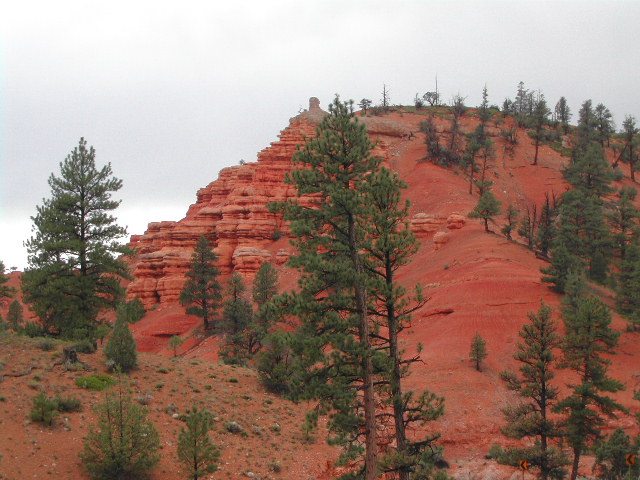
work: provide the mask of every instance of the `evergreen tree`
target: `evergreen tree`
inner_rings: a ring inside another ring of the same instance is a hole
[[[18,332],[24,321],[23,309],[22,305],[17,301],[19,300],[15,300],[10,304],[7,316],[7,320],[12,329],[16,332]]]
[[[448,148],[448,152],[452,159],[458,160],[460,157],[460,123],[462,118],[466,112],[467,108],[464,103],[465,98],[459,95],[455,95],[451,101],[451,111],[452,115],[450,131],[450,140]]]
[[[558,203],[555,194],[550,197],[548,193],[545,193],[545,202],[542,207],[538,224],[538,230],[536,235],[535,246],[542,255],[546,256],[551,248],[556,234],[555,220],[557,215]]]
[[[185,342],[185,339],[177,335],[173,335],[169,340],[168,344],[169,348],[171,348],[173,352],[174,357],[177,357],[177,351],[180,346]]]
[[[400,346],[400,335],[410,324],[412,312],[426,304],[420,286],[416,285],[411,293],[397,281],[397,271],[409,262],[411,257],[417,251],[418,243],[409,226],[409,202],[401,199],[401,190],[407,186],[397,175],[383,167],[371,174],[369,196],[371,209],[371,220],[365,227],[366,238],[365,250],[368,254],[366,269],[372,275],[370,289],[372,300],[371,314],[375,327],[373,347],[387,354],[385,367],[379,366],[379,378],[376,383],[383,388],[379,394],[385,403],[390,404],[393,410],[393,433],[386,443],[396,444],[380,459],[381,470],[386,473],[397,472],[399,480],[407,480],[412,476],[428,475],[441,453],[441,449],[433,445],[439,437],[439,433],[410,437],[406,431],[419,428],[424,429],[427,423],[443,414],[443,399],[428,391],[416,395],[414,391],[407,390],[403,380],[408,374],[408,365],[419,360],[419,355],[407,357]],[[377,415],[385,418],[389,413],[384,411]]]
[[[505,213],[506,215],[506,222],[505,226],[501,229],[501,233],[503,233],[508,240],[512,240],[512,234],[517,224],[517,220],[519,216],[519,212],[515,206],[511,204],[509,204]]]
[[[219,271],[215,265],[217,258],[210,246],[208,240],[203,236],[198,241],[191,259],[191,266],[189,271],[185,274],[188,278],[180,295],[181,304],[187,306],[187,313],[201,317],[204,323],[205,330],[209,328],[211,322],[219,307],[222,296],[222,288],[217,279]]]
[[[256,356],[256,367],[260,378],[263,384],[269,391],[280,394],[289,394],[291,390],[291,383],[294,372],[294,357],[292,352],[290,334],[281,330],[276,330],[268,335],[264,341],[264,347]]]
[[[475,367],[477,371],[481,371],[481,363],[487,356],[486,342],[477,331],[470,346],[470,354],[469,359],[473,362]]]
[[[550,112],[543,94],[539,94],[535,102],[533,113],[527,118],[526,125],[530,130],[529,134],[534,141],[535,151],[533,165],[537,165],[539,146],[541,142],[545,140],[547,136],[545,132],[545,127],[548,125]]]
[[[249,324],[251,320],[252,311],[250,303],[244,298],[247,290],[247,288],[240,274],[235,271],[229,279],[227,283],[226,292],[227,297],[223,304],[223,317],[218,326],[218,332],[230,335],[236,335],[243,331]]]
[[[570,479],[575,480],[578,473],[580,457],[594,441],[601,437],[601,427],[607,423],[604,417],[615,417],[616,411],[625,410],[606,394],[616,392],[624,388],[622,384],[606,375],[610,360],[603,358],[603,354],[611,354],[617,345],[619,334],[611,329],[611,312],[598,298],[581,295],[568,298],[563,313],[566,335],[561,345],[563,357],[560,367],[572,370],[578,377],[578,383],[568,385],[572,390],[570,394],[556,404],[555,410],[566,415],[563,425],[566,439],[573,451],[573,463]]]
[[[226,293],[227,297],[223,304],[223,316],[217,327],[217,331],[225,335],[225,342],[220,351],[220,355],[227,364],[245,364],[250,356],[254,351],[253,341],[251,345],[246,344],[247,340],[253,340],[252,335],[251,339],[246,336],[252,324],[253,318],[253,313],[250,302],[244,298],[247,289],[240,274],[236,272],[228,280]]]
[[[579,112],[579,117],[576,130],[577,136],[577,148],[580,149],[584,148],[592,142],[597,140],[597,122],[591,99],[584,101]]]
[[[194,406],[191,411],[186,414],[186,426],[181,429],[178,440],[177,452],[179,461],[183,464],[183,468],[185,473],[189,479],[196,480],[203,478],[208,474],[215,472],[218,468],[217,464],[220,454],[219,450],[211,441],[209,437],[209,432],[212,428],[213,420],[213,416],[208,410],[199,410]]]
[[[118,368],[125,372],[129,371],[136,367],[137,363],[137,346],[128,324],[123,318],[117,318],[112,334],[105,348],[105,355],[113,364],[114,368]]]
[[[624,157],[629,165],[630,176],[631,180],[635,182],[635,174],[637,157],[636,148],[638,143],[637,136],[640,131],[637,127],[635,117],[627,115],[624,119],[622,132],[625,143],[621,153],[621,158],[625,151],[629,153]]]
[[[482,126],[484,127],[491,117],[491,113],[489,107],[487,86],[485,85],[483,89],[482,96],[482,102],[478,110],[478,116]]]
[[[597,139],[603,149],[606,143],[607,148],[610,144],[610,139],[612,134],[615,133],[615,125],[613,121],[613,117],[609,109],[601,103],[596,106],[594,111],[597,133]]]
[[[486,232],[489,232],[488,222],[493,220],[495,216],[500,214],[500,208],[501,202],[496,199],[491,190],[487,189],[480,198],[474,210],[468,214],[469,217],[474,218],[479,218],[483,219]]]
[[[247,349],[248,355],[254,355],[262,346],[263,341],[272,326],[277,320],[277,310],[270,302],[277,293],[278,287],[278,275],[276,270],[269,262],[264,262],[261,266],[253,282],[252,295],[256,310],[252,317],[249,325],[244,334],[244,343]]]
[[[146,311],[142,302],[139,298],[136,297],[132,300],[127,302],[125,301],[119,303],[117,307],[117,316],[121,318],[128,323],[135,323],[141,320],[146,313]]]
[[[637,441],[632,444],[631,440],[622,428],[618,428],[605,440],[599,441],[594,445],[593,452],[596,456],[593,471],[597,471],[599,479],[608,480],[617,480],[627,478],[637,478],[640,468],[637,463],[632,466],[627,465],[627,455],[638,455],[638,445]]]
[[[365,115],[366,115],[372,104],[372,100],[365,98],[363,98],[358,105],[361,109],[363,117]]]
[[[555,283],[558,292],[563,292],[562,283],[569,273],[569,269],[581,266],[586,267],[590,278],[602,282],[606,279],[608,264],[608,252],[611,246],[610,233],[604,217],[604,198],[612,193],[611,182],[613,178],[611,169],[604,158],[602,148],[593,142],[578,149],[574,159],[564,172],[564,176],[573,187],[563,195],[559,213],[559,224],[555,239],[552,244],[551,266],[542,272],[548,275],[543,281]]]
[[[129,395],[127,386],[120,380],[115,393],[107,390],[105,403],[96,408],[98,418],[97,425],[91,426],[84,442],[84,449],[80,457],[91,479],[96,480],[109,480],[113,479],[132,480],[148,478],[150,472],[158,462],[160,458],[157,452],[160,442],[158,433],[150,420],[148,420],[146,408],[134,402]]]
[[[527,459],[531,465],[540,469],[540,479],[545,480],[550,478],[559,479],[564,478],[565,471],[562,467],[568,463],[560,449],[551,445],[551,441],[561,436],[560,428],[551,418],[551,411],[558,397],[558,388],[553,385],[555,360],[554,351],[560,344],[560,338],[556,331],[556,327],[551,315],[553,310],[542,302],[538,313],[528,313],[530,322],[524,325],[520,332],[522,342],[518,344],[514,358],[521,364],[519,377],[515,372],[505,371],[501,373],[502,380],[523,399],[524,403],[507,407],[504,411],[508,423],[502,430],[506,436],[518,439],[529,438],[534,439],[534,444],[519,450],[519,459]]]
[[[572,115],[566,99],[564,96],[560,98],[555,107],[554,116],[557,123],[560,127],[565,135],[569,133],[570,127],[569,122]]]
[[[116,219],[111,213],[121,204],[110,197],[122,187],[122,181],[113,177],[110,164],[96,170],[94,147],[87,148],[86,140],[81,138],[79,144],[60,165],[60,177],[50,175],[51,198],[43,200],[43,204],[37,207],[37,215],[32,218],[34,235],[25,244],[29,254],[29,265],[22,277],[23,296],[48,332],[70,338],[92,338],[97,324],[95,319],[101,310],[113,308],[122,294],[119,278],[128,278],[127,266],[115,257],[130,251],[127,247],[116,242],[126,234],[126,230],[116,224]]]
[[[301,272],[298,291],[283,297],[283,301],[300,320],[299,327],[291,342],[291,347],[301,368],[293,382],[294,397],[320,400],[318,413],[330,413],[329,428],[332,433],[332,441],[345,446],[344,457],[353,459],[364,454],[363,479],[372,480],[378,477],[379,465],[377,442],[376,400],[374,393],[374,360],[379,354],[371,346],[371,319],[369,313],[369,276],[365,270],[365,227],[370,224],[371,215],[369,197],[371,174],[378,169],[381,160],[371,155],[372,146],[364,125],[353,117],[351,104],[341,102],[337,96],[316,131],[316,136],[296,152],[292,161],[299,167],[284,178],[287,183],[295,185],[299,195],[313,195],[318,208],[309,209],[295,201],[279,205],[290,224],[298,254],[291,258],[290,265]]]
[[[15,289],[5,284],[9,283],[9,278],[5,274],[5,268],[4,263],[0,260],[0,306],[3,305],[6,299],[12,298],[15,293]]]
[[[634,242],[628,245],[625,250],[625,255],[620,263],[617,275],[616,304],[617,310],[628,319],[630,330],[638,330],[640,327],[640,240],[637,236]]]

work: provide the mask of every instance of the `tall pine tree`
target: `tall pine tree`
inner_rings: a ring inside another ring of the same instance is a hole
[[[558,396],[558,388],[552,384],[556,362],[554,352],[560,345],[560,338],[556,331],[555,323],[552,318],[552,309],[543,303],[537,313],[532,312],[528,314],[530,322],[522,327],[520,334],[522,342],[518,344],[514,357],[520,364],[520,375],[510,371],[501,372],[501,379],[523,399],[522,403],[507,407],[504,411],[508,423],[502,430],[506,436],[519,439],[527,438],[535,440],[533,445],[514,451],[512,458],[526,459],[533,467],[539,468],[541,480],[564,478],[565,471],[562,467],[568,463],[559,448],[552,446],[551,442],[558,439],[561,435],[559,427],[551,417],[551,412]]]
[[[121,203],[111,198],[122,186],[122,181],[112,176],[110,163],[97,170],[95,160],[95,151],[82,137],[78,145],[60,165],[60,176],[51,175],[48,182],[51,189],[51,198],[43,200],[43,204],[37,207],[37,214],[32,218],[34,235],[25,243],[29,254],[27,269],[22,277],[23,296],[49,333],[69,338],[93,338],[97,324],[96,319],[101,310],[113,308],[123,292],[119,279],[128,277],[127,266],[116,257],[130,251],[117,240],[127,234],[126,230],[116,224],[116,218],[111,214]]]
[[[185,274],[188,278],[180,295],[180,303],[187,306],[187,313],[201,317],[204,323],[205,330],[209,328],[211,322],[219,307],[222,296],[222,288],[217,279],[219,271],[215,265],[217,258],[210,246],[207,238],[203,236],[198,240],[192,257],[190,270]]]
[[[319,412],[330,413],[329,427],[333,435],[332,441],[345,445],[344,456],[348,458],[364,457],[362,472],[364,480],[373,480],[379,476],[379,461],[377,438],[376,403],[374,388],[374,357],[381,355],[371,347],[372,320],[370,316],[370,282],[363,251],[366,237],[366,227],[371,224],[371,207],[367,194],[370,190],[371,173],[378,169],[381,160],[371,154],[372,146],[364,125],[354,117],[351,102],[342,103],[337,96],[316,131],[316,136],[296,152],[292,161],[299,167],[286,177],[285,181],[296,186],[298,195],[313,195],[316,208],[308,208],[300,202],[293,201],[279,206],[290,223],[298,254],[291,258],[290,265],[298,269],[301,274],[298,291],[284,299],[301,323],[292,343],[300,365],[305,367],[295,385],[298,398],[319,399]]]
[[[400,334],[411,325],[411,314],[425,304],[420,286],[416,285],[411,292],[397,281],[398,270],[409,263],[411,256],[417,251],[418,243],[410,228],[408,221],[409,202],[401,199],[401,190],[407,186],[395,174],[382,166],[371,177],[369,194],[372,218],[370,223],[365,226],[366,232],[365,250],[367,254],[366,269],[371,275],[370,289],[372,301],[371,312],[375,327],[373,337],[374,347],[387,355],[385,368],[378,367],[380,378],[375,382],[383,388],[380,394],[384,403],[390,406],[393,412],[393,436],[385,444],[392,445],[381,459],[381,469],[385,472],[397,472],[399,480],[407,480],[412,476],[428,475],[441,453],[435,442],[439,437],[439,433],[429,433],[422,436],[409,436],[406,430],[426,429],[426,424],[442,415],[444,399],[426,390],[419,394],[406,388],[404,379],[409,373],[408,368],[410,364],[419,360],[419,355],[407,356],[400,346]],[[384,409],[377,416],[386,417],[389,413]]]
[[[625,388],[620,382],[609,377],[607,371],[610,360],[603,357],[604,354],[614,353],[613,349],[617,346],[619,334],[611,329],[611,314],[608,308],[599,298],[569,295],[563,313],[566,335],[562,343],[562,367],[574,371],[578,378],[578,383],[569,384],[571,393],[556,404],[555,410],[566,415],[563,425],[566,439],[573,451],[573,461],[570,480],[576,480],[581,456],[594,441],[601,438],[601,429],[606,423],[605,417],[615,417],[617,411],[625,410],[606,393],[614,393]]]

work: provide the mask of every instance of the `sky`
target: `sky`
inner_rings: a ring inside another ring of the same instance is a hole
[[[50,192],[47,180],[83,136],[95,149],[98,168],[108,162],[124,186],[114,197],[123,201],[115,214],[131,235],[143,233],[148,222],[182,219],[199,189],[215,179],[223,167],[256,160],[256,154],[277,139],[278,132],[316,95],[325,109],[337,92],[344,99],[380,101],[383,85],[388,86],[392,104],[412,104],[414,96],[435,89],[435,76],[444,101],[459,93],[471,107],[479,104],[483,86],[487,85],[490,103],[501,105],[505,97],[514,98],[518,82],[524,81],[527,88],[543,92],[551,107],[564,95],[575,114],[586,98],[611,109],[618,129],[628,113],[640,120],[639,82],[640,76],[640,1],[564,1],[292,0],[182,1],[112,0],[108,2],[15,0],[3,6],[0,22],[0,258],[7,268],[28,266],[23,241],[31,236],[31,217]]]

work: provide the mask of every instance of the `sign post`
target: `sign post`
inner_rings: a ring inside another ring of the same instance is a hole
[[[632,454],[627,454],[626,457],[626,462],[628,466],[628,476],[629,480],[631,480],[631,467],[635,464],[637,459],[636,455]]]
[[[526,460],[521,460],[519,463],[519,468],[522,472],[522,479],[524,480],[524,476],[526,471],[528,471],[529,466],[529,462]]]

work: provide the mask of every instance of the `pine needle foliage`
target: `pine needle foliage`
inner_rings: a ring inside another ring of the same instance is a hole
[[[209,474],[215,472],[218,468],[218,460],[220,456],[220,451],[211,441],[209,437],[209,432],[212,428],[213,422],[213,415],[208,410],[199,410],[194,406],[191,411],[187,412],[185,422],[187,427],[182,427],[179,436],[177,449],[178,459],[183,466],[183,470],[189,479],[196,480],[204,478]]]
[[[201,317],[204,323],[205,330],[209,328],[210,324],[219,308],[222,297],[222,288],[217,278],[220,272],[215,265],[217,257],[211,248],[207,239],[204,235],[198,241],[191,259],[190,270],[186,273],[187,279],[180,296],[181,304],[187,306],[187,313]]]
[[[36,216],[32,217],[34,234],[25,244],[29,253],[27,269],[22,277],[22,288],[25,299],[48,332],[67,338],[94,338],[97,316],[103,309],[113,309],[123,293],[119,279],[130,277],[126,265],[117,258],[121,255],[130,253],[130,249],[117,241],[126,234],[126,229],[118,226],[112,213],[121,203],[111,198],[122,186],[122,181],[112,176],[110,163],[98,169],[95,162],[95,148],[87,147],[87,143],[82,137],[78,145],[60,165],[60,176],[50,175],[51,197],[38,206]]]
[[[160,442],[157,431],[147,416],[146,408],[134,402],[129,394],[127,385],[121,380],[113,391],[107,391],[104,403],[96,407],[98,419],[96,425],[91,426],[84,442],[84,448],[80,455],[84,468],[92,480],[134,480],[148,478],[150,473],[158,462],[160,458],[157,452]]]
[[[519,375],[512,371],[503,371],[500,376],[509,389],[516,392],[523,402],[507,407],[504,411],[507,423],[502,430],[507,437],[519,439],[533,439],[533,445],[517,449],[507,449],[507,457],[513,456],[522,460],[526,460],[535,468],[539,468],[541,480],[564,478],[565,473],[564,466],[568,463],[560,448],[551,444],[562,435],[560,428],[551,418],[551,411],[558,398],[558,388],[552,383],[556,361],[554,351],[559,348],[560,338],[556,331],[555,323],[552,318],[552,308],[542,303],[537,313],[532,312],[528,314],[530,322],[524,325],[520,332],[522,342],[518,344],[514,358],[520,363]]]

